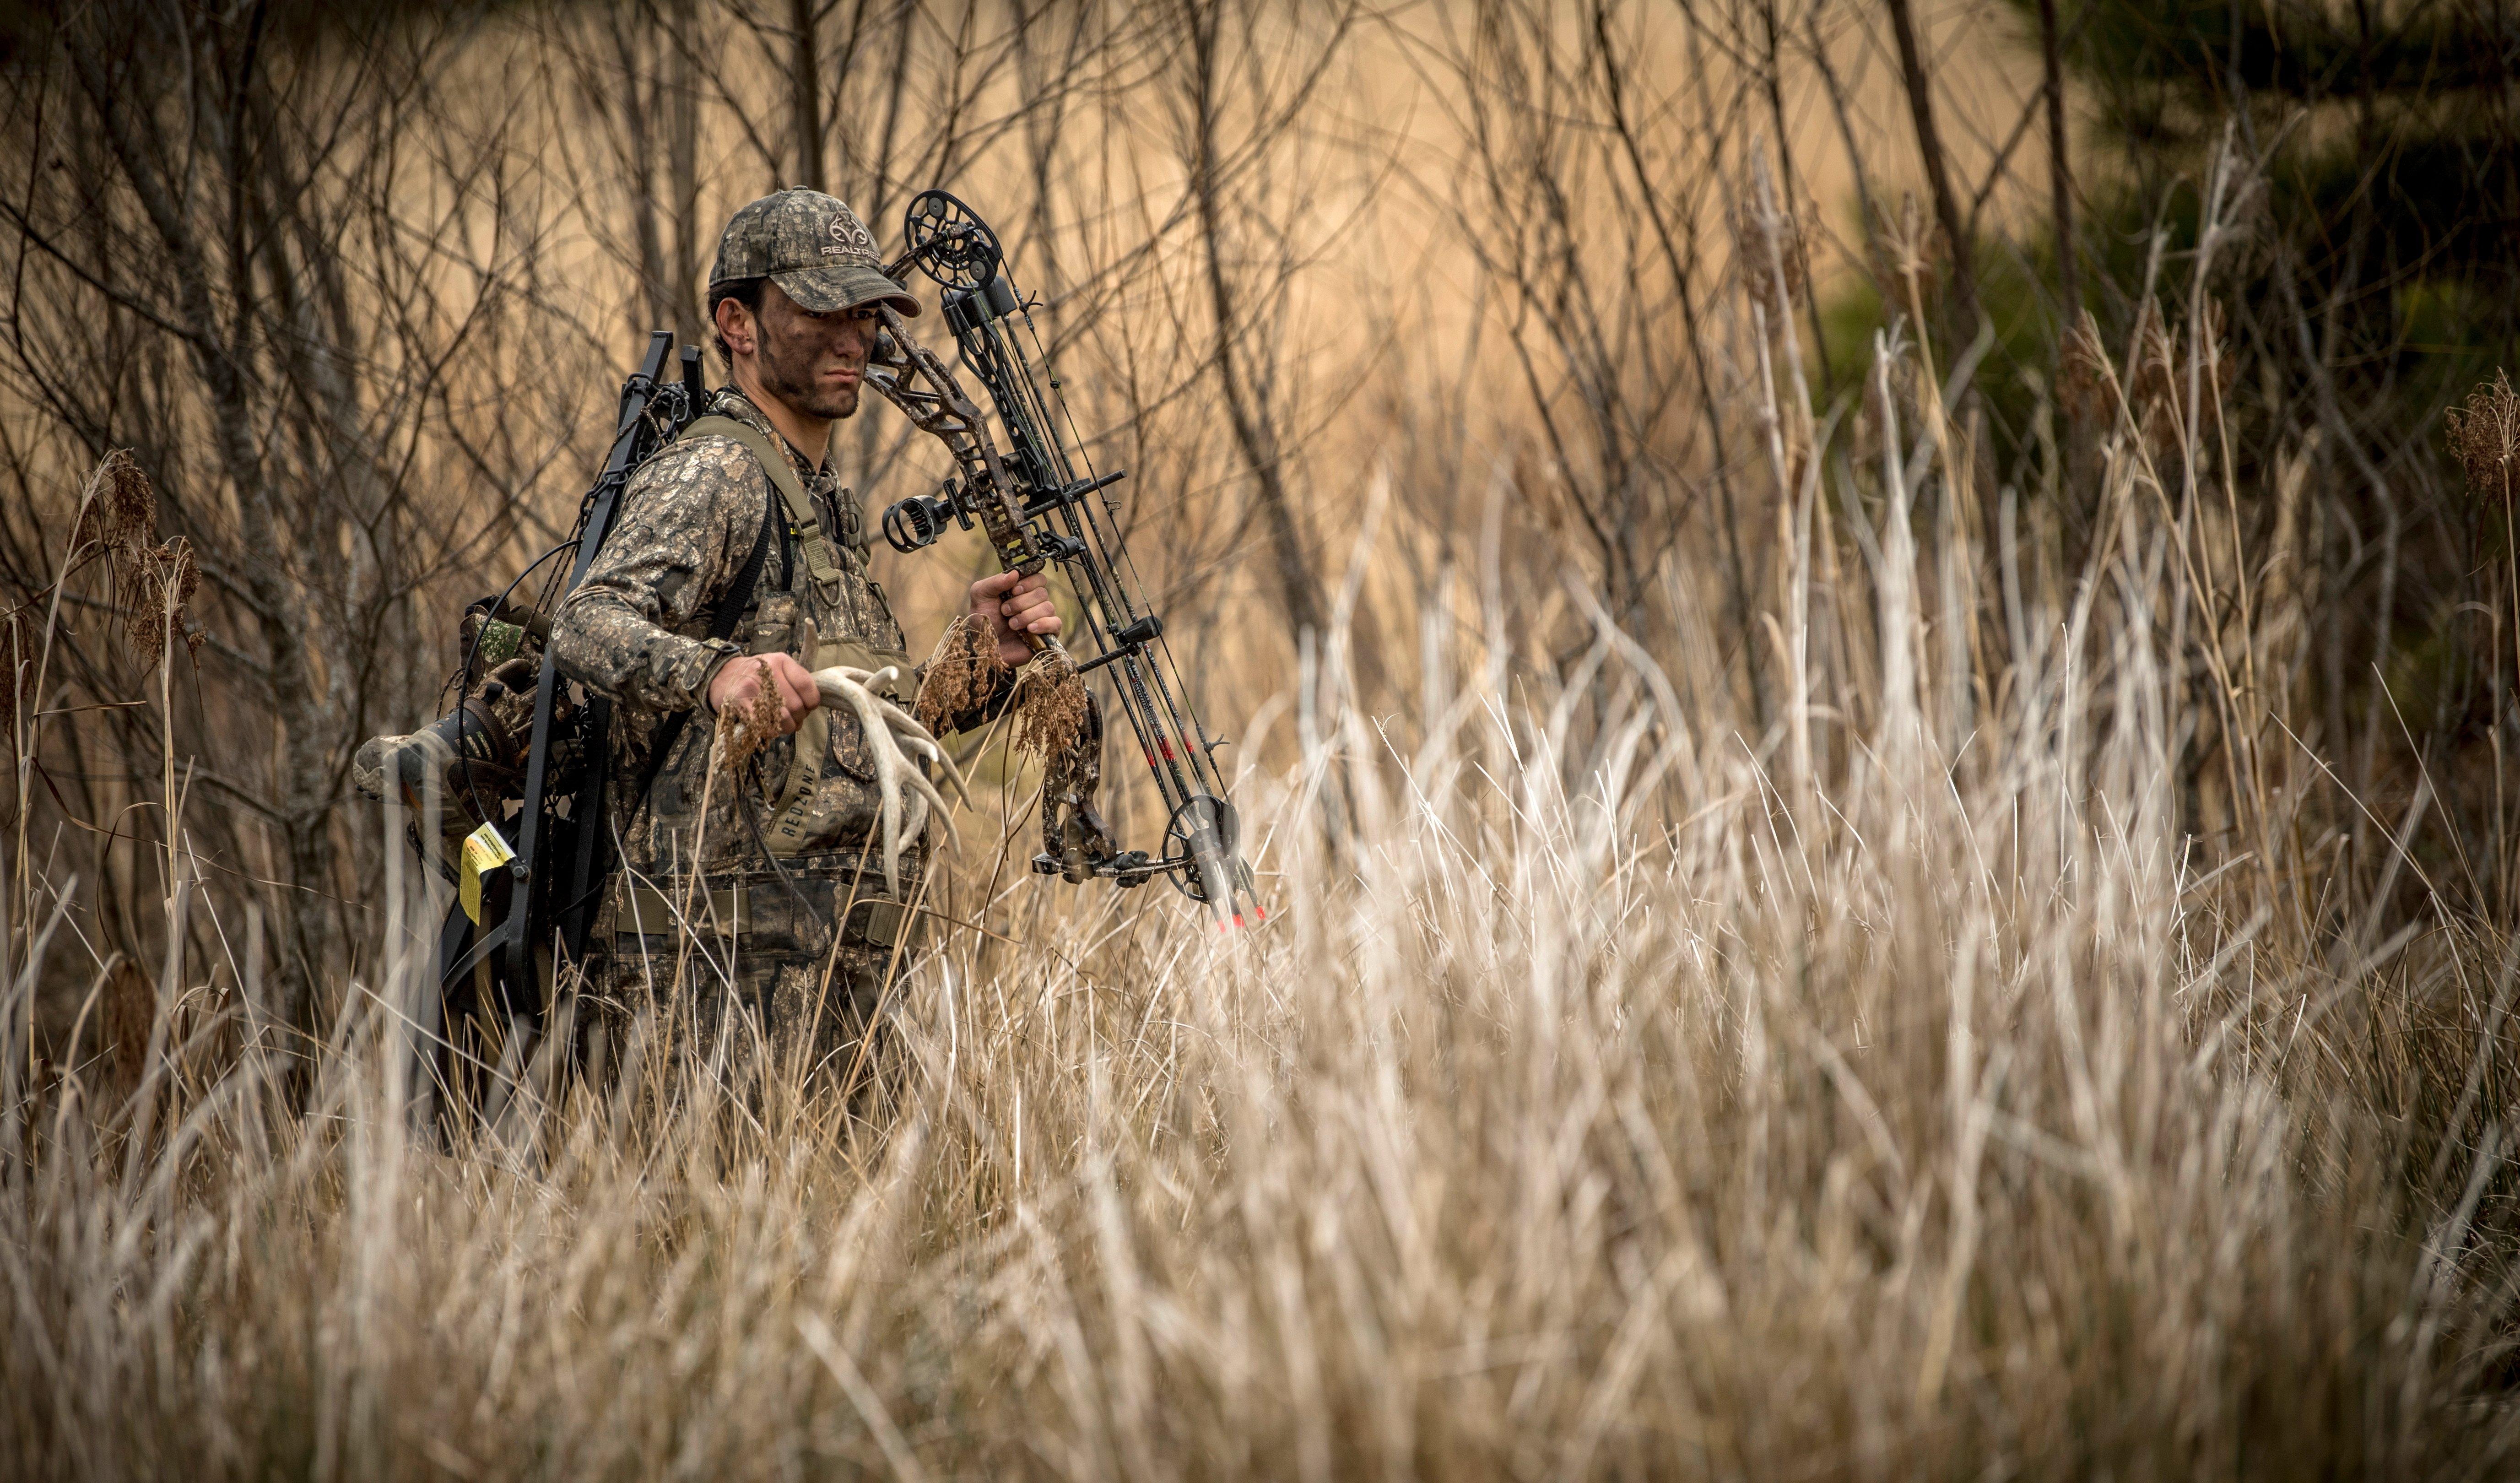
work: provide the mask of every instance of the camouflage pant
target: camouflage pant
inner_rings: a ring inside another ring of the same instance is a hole
[[[787,866],[785,879],[768,870],[712,876],[704,892],[618,875],[591,938],[587,989],[616,1029],[644,1017],[651,1051],[694,1058],[714,1075],[742,1082],[764,1070],[835,1083],[881,1071],[882,1024],[898,1002],[915,948],[914,919],[902,904],[883,897],[880,874],[862,872],[855,853],[798,857]],[[904,879],[904,891],[916,898],[916,879]]]

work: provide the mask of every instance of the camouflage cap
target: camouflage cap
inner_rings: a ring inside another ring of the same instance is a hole
[[[829,312],[885,300],[906,317],[921,313],[920,302],[882,271],[882,259],[868,229],[844,202],[823,193],[800,188],[782,191],[752,202],[736,212],[723,231],[709,282],[712,288],[727,282],[767,277],[801,306],[813,312]]]

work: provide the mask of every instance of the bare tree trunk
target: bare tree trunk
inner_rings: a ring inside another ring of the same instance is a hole
[[[531,486],[551,448],[522,449],[516,428],[553,426],[571,380],[554,341],[510,339],[509,326],[548,312],[535,269],[538,225],[506,189],[518,153],[501,129],[447,125],[465,30],[434,19],[329,17],[321,33],[264,22],[265,6],[161,8],[125,2],[83,9],[30,57],[51,111],[33,117],[2,197],[31,252],[0,292],[13,383],[49,414],[13,421],[32,448],[0,438],[0,460],[22,483],[131,446],[158,491],[155,534],[184,536],[199,559],[200,592],[187,602],[202,668],[158,680],[152,707],[128,709],[128,666],[112,633],[72,637],[62,676],[114,710],[63,728],[63,745],[115,745],[121,765],[98,768],[109,814],[133,802],[127,779],[189,775],[194,799],[170,844],[215,867],[220,890],[269,891],[283,936],[270,1018],[302,1036],[322,1030],[347,968],[363,858],[381,843],[374,811],[340,809],[353,744],[370,730],[408,728],[433,697],[442,633],[421,619],[443,581],[473,585],[532,514]],[[107,925],[112,947],[151,957],[161,930],[203,930],[138,908]],[[95,844],[94,876],[129,881],[115,858],[128,830]],[[185,89],[145,86],[180,73]]]
[[[2051,385],[2061,384],[2067,347],[2080,328],[2083,302],[2079,283],[2068,137],[2066,129],[2056,0],[2040,0],[2044,85],[2049,138],[2052,230],[2055,246],[2059,301],[2057,355]],[[2056,397],[2064,418],[2061,475],[2066,489],[2080,487],[2091,434],[2077,400]]]
[[[2064,104],[2056,0],[2040,0],[2045,96],[2049,135],[2052,213],[2057,259],[2058,286],[2068,329],[2079,319],[2081,300],[2078,278],[2070,166]]]
[[[672,290],[665,260],[655,183],[655,150],[649,131],[659,90],[649,74],[649,49],[641,43],[651,26],[653,13],[643,8],[610,12],[608,16],[621,81],[615,95],[627,138],[626,175],[640,292],[628,305],[628,332],[634,342],[651,328],[670,321]]]
[[[181,199],[133,126],[137,112],[126,107],[118,78],[107,74],[96,48],[75,39],[65,47],[109,152],[136,196],[176,283],[178,330],[208,400],[215,446],[234,500],[238,525],[241,586],[259,630],[264,684],[283,740],[279,797],[292,880],[321,889],[330,886],[335,853],[329,824],[332,771],[326,748],[332,732],[310,664],[306,614],[279,562],[289,523],[274,507],[255,438],[262,422],[249,396],[241,333],[250,305],[251,271],[239,261],[225,275],[233,324],[220,316],[212,264]],[[313,977],[330,955],[330,913],[318,908],[292,912],[296,953],[285,969],[284,1021],[301,1031],[315,1028]],[[229,129],[225,166],[239,191],[251,172],[239,129]],[[254,46],[249,42],[234,84],[242,98],[252,83]],[[230,220],[228,236],[242,238],[242,220]],[[240,203],[230,196],[232,219]]]
[[[790,0],[789,100],[796,157],[796,175],[788,184],[818,191],[827,189],[824,159],[824,126],[820,93],[818,0]]]
[[[631,328],[635,339],[654,328],[671,326],[681,343],[698,344],[703,330],[695,293],[707,243],[697,218],[698,112],[695,52],[698,42],[695,0],[664,0],[659,6],[641,6],[635,20],[618,15],[612,21],[624,78],[622,119],[628,145],[626,161],[645,312]],[[661,128],[662,180],[656,166],[657,143],[651,132]],[[642,35],[652,38],[652,47],[638,44]]]
[[[1763,25],[1766,57],[1764,79],[1776,139],[1784,215],[1791,219],[1802,215],[1793,150],[1782,98],[1781,75],[1782,67],[1777,0],[1761,0],[1760,13]],[[1819,366],[1819,392],[1823,403],[1833,394],[1833,381],[1818,292],[1803,295],[1812,333],[1812,354]],[[1805,285],[1814,282],[1807,234],[1797,229],[1788,245],[1796,259],[1794,266]]]
[[[1213,362],[1237,447],[1255,483],[1256,498],[1269,535],[1281,599],[1290,624],[1297,633],[1327,631],[1326,605],[1311,565],[1283,471],[1271,415],[1266,382],[1246,377],[1240,345],[1246,331],[1226,263],[1217,149],[1220,7],[1209,0],[1193,0],[1184,7],[1190,37],[1193,119],[1192,185],[1205,258],[1205,277],[1215,320],[1216,347]]]
[[[1696,260],[1694,219],[1688,224],[1690,249],[1685,260],[1678,247],[1668,214],[1649,170],[1626,100],[1626,66],[1619,57],[1610,35],[1607,4],[1595,0],[1591,17],[1614,130],[1618,136],[1680,299],[1701,414],[1710,438],[1733,616],[1738,630],[1754,718],[1763,727],[1768,713],[1764,675],[1751,609],[1751,593],[1740,542],[1734,490],[1723,418],[1715,400],[1693,283]]]
[[[1913,21],[1912,0],[1886,0],[1902,69],[1902,78],[1938,222],[1952,259],[1947,304],[1949,344],[1942,348],[1945,357],[1958,354],[1977,335],[1979,321],[1972,244],[1950,178],[1948,162],[1939,135],[1931,100],[1931,81],[1925,67]]]
[[[674,327],[680,343],[698,346],[702,338],[702,325],[696,292],[715,240],[698,220],[699,187],[698,173],[699,108],[695,49],[698,45],[697,0],[665,0],[668,60],[663,87],[667,123],[667,207],[671,217],[672,239],[669,284]]]

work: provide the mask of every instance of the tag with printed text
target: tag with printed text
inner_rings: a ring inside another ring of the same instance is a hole
[[[459,887],[461,904],[468,917],[477,925],[481,920],[481,895],[480,876],[483,872],[504,866],[515,858],[513,851],[495,826],[486,823],[464,839],[459,874]]]

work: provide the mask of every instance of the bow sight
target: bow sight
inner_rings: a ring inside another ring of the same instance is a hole
[[[881,526],[890,545],[905,553],[932,545],[951,523],[983,529],[1004,569],[1030,575],[1052,562],[1063,566],[1086,607],[1086,627],[1097,652],[1076,662],[1079,674],[1107,677],[1168,810],[1163,851],[1120,850],[1094,807],[1101,731],[1099,707],[1090,690],[1080,757],[1050,765],[1043,805],[1045,848],[1033,869],[1078,881],[1101,876],[1131,887],[1158,874],[1234,924],[1261,918],[1249,871],[1237,853],[1238,822],[1211,754],[1224,742],[1210,739],[1192,709],[1158,616],[1150,609],[1126,548],[1110,489],[1126,472],[1095,473],[1032,321],[1033,302],[1015,292],[998,237],[968,205],[941,190],[928,190],[912,200],[905,216],[906,250],[885,272],[898,283],[913,265],[944,290],[941,308],[963,363],[986,389],[1005,438],[1003,455],[985,413],[966,396],[950,370],[912,338],[897,312],[881,307],[884,330],[868,364],[868,381],[919,426],[945,442],[958,468],[936,495],[902,499],[884,512]],[[1019,319],[1033,355],[1013,331]]]

